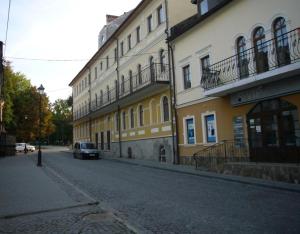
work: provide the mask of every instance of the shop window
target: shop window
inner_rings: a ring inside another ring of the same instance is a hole
[[[194,122],[194,118],[189,118],[185,120],[186,130],[186,143],[189,144],[195,144],[195,133]]]

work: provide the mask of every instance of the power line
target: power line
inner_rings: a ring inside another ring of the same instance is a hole
[[[8,31],[9,26],[10,12],[11,0],[9,0],[8,12],[7,17],[6,32],[5,38],[5,42],[4,55],[5,55],[7,45],[7,41]]]
[[[77,62],[88,61],[88,59],[58,59],[42,58],[38,58],[20,57],[12,57],[8,56],[6,57],[7,59],[20,60],[38,61],[55,62]],[[157,52],[151,52],[147,53],[142,53],[131,55],[124,55],[120,57],[119,58],[119,59],[123,58],[138,57],[136,56],[147,55],[151,55],[159,53]],[[114,57],[100,57],[99,60],[104,60],[108,59],[113,60],[116,58]]]

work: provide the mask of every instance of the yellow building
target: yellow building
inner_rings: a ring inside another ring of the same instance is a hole
[[[198,13],[172,27],[169,41],[172,46],[176,79],[176,107],[177,111],[180,160],[186,163],[190,163],[194,154],[201,156],[223,154],[235,154],[237,148],[241,150],[239,156],[249,157],[252,161],[275,162],[300,162],[300,126],[299,122],[300,100],[300,2],[296,0],[272,0],[270,5],[270,0],[193,0],[193,4]]]
[[[107,23],[99,34],[99,49],[72,81],[70,85],[73,89],[73,112],[74,118],[73,129],[74,141],[88,141],[95,142],[104,157],[123,157],[154,160],[170,162],[176,162],[176,147],[174,125],[171,120],[173,115],[172,100],[170,96],[171,85],[168,47],[166,41],[170,25],[174,25],[197,11],[188,0],[179,2],[162,0],[143,0],[135,9],[120,16],[107,15]]]

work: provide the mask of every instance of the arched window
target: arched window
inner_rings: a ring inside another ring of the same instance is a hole
[[[277,61],[279,66],[290,64],[290,54],[288,40],[286,23],[285,19],[281,17],[280,17],[274,20],[273,27],[275,42],[277,57]]]
[[[268,71],[269,67],[268,62],[268,50],[267,45],[265,42],[265,33],[263,28],[261,27],[259,27],[254,30],[253,39],[254,48],[256,65],[256,69],[257,73],[261,73],[267,71]]]
[[[123,130],[126,130],[126,112],[124,112],[126,111],[122,112],[122,120]]]
[[[130,110],[130,127],[133,128],[134,128],[134,110],[132,107]]]
[[[143,107],[141,104],[138,108],[139,116],[139,126],[143,126],[144,124],[144,112]]]
[[[241,36],[237,40],[237,44],[238,62],[238,66],[239,70],[240,78],[244,78],[249,76],[248,64],[249,60],[248,59],[248,55],[246,49],[246,42],[245,38]]]
[[[163,122],[169,121],[170,117],[169,112],[169,104],[168,99],[165,95],[162,100],[162,104],[163,116]]]

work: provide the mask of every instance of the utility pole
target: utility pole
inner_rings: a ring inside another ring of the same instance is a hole
[[[0,41],[0,133],[6,131],[4,130],[3,117],[4,99],[4,76],[3,59],[3,43],[4,42]]]

